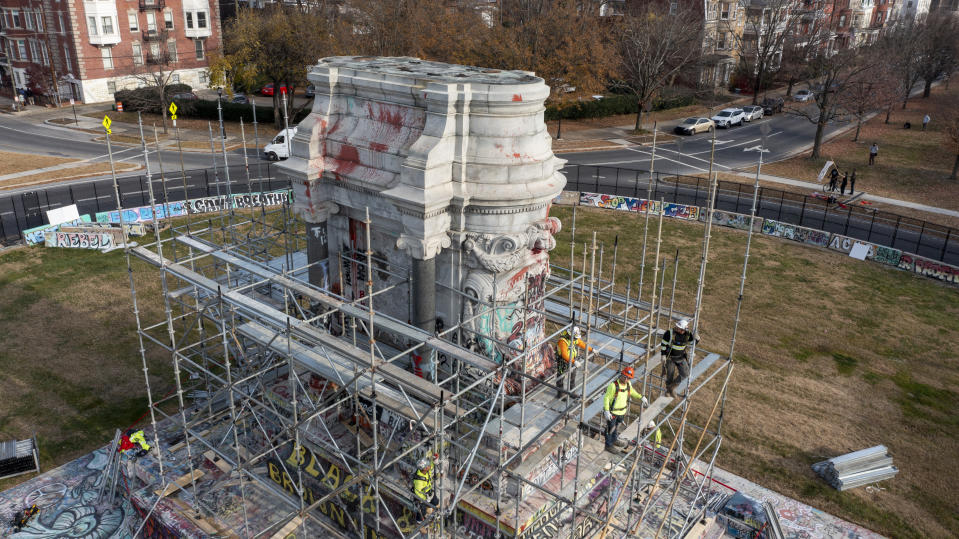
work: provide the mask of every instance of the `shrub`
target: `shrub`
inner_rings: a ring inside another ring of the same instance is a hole
[[[628,94],[619,94],[606,97],[600,100],[579,101],[561,108],[555,105],[547,106],[545,113],[545,120],[598,118],[614,115],[634,114],[638,112],[638,104],[634,95]],[[690,105],[694,103],[694,96],[690,94],[670,96],[661,96],[653,101],[652,110],[658,111]]]
[[[164,89],[164,98],[161,103],[157,99],[159,91],[157,86],[147,86],[133,89],[119,90],[114,94],[115,101],[122,102],[126,111],[139,111],[159,114],[161,111],[161,106],[166,107],[174,95],[180,93],[188,93],[192,91],[192,87],[186,84],[177,83],[168,85]],[[191,108],[186,102],[178,102],[178,107],[185,108]]]

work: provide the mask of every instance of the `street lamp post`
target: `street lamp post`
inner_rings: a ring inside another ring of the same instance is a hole
[[[218,108],[217,106],[218,113],[219,125],[221,132],[221,138],[225,140],[226,136],[225,133],[225,129],[223,121],[222,107],[221,104],[223,91],[222,87],[217,87],[218,99]]]

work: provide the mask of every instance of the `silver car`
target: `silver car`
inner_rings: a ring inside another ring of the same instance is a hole
[[[734,125],[742,125],[744,120],[744,114],[742,109],[736,108],[727,108],[720,111],[711,118],[717,127],[729,128]]]
[[[751,106],[743,106],[744,120],[748,122],[754,120],[760,119],[764,117],[764,112],[763,107],[759,106],[749,105]]]

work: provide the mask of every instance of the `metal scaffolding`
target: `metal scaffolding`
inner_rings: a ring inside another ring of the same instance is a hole
[[[679,537],[697,525],[717,496],[709,477],[722,441],[720,430],[732,362],[719,354],[693,350],[689,377],[676,388],[677,398],[665,395],[659,337],[675,318],[689,316],[697,328],[705,276],[711,218],[707,219],[694,311],[686,316],[674,308],[679,256],[670,262],[661,254],[662,216],[644,215],[643,266],[653,269],[650,282],[617,282],[618,241],[609,249],[592,233],[578,244],[574,208],[568,268],[553,264],[544,297],[523,301],[524,322],[531,313],[547,317],[548,336],[541,342],[507,343],[477,332],[473,321],[505,307],[472,297],[477,309],[435,335],[380,312],[388,291],[412,295],[410,268],[389,267],[369,249],[372,221],[367,213],[363,249],[339,252],[338,268],[328,267],[333,283],[343,283],[343,267],[353,268],[366,289],[355,298],[342,296],[340,287],[321,288],[309,282],[303,226],[286,207],[243,211],[228,207],[221,213],[174,226],[147,245],[130,247],[127,252],[148,265],[131,262],[131,287],[155,439],[158,450],[134,463],[140,487],[130,491],[144,518],[181,533],[250,537]],[[526,373],[526,355],[555,343],[560,333],[575,323],[583,327],[587,348],[574,388],[554,374],[544,379]],[[602,397],[607,387],[624,366],[633,366],[648,406],[632,402],[620,438],[629,442],[614,452],[603,449]],[[411,486],[417,460],[426,456],[436,461],[436,510],[420,518]],[[160,272],[164,317],[146,321],[132,271]],[[151,387],[146,356],[158,353],[171,361],[173,392],[159,396]],[[467,345],[483,338],[513,352],[500,364]],[[431,357],[432,373],[413,374],[412,356]],[[373,272],[386,272],[397,278],[392,286],[374,289]],[[693,411],[694,402],[708,384],[714,397]],[[657,428],[663,433],[662,447],[650,439]],[[647,264],[646,233],[653,242]],[[437,281],[454,295],[463,293]]]

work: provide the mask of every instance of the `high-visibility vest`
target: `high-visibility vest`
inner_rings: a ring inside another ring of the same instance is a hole
[[[413,482],[413,491],[415,495],[424,501],[429,501],[431,498],[433,487],[432,483],[433,479],[432,474],[433,468],[432,463],[427,471],[417,470]]]
[[[131,442],[139,444],[143,450],[149,451],[151,446],[146,442],[144,432],[141,430],[132,434],[129,438]]]
[[[566,372],[569,366],[575,362],[576,352],[576,346],[570,339],[563,337],[557,342],[556,355],[558,363],[558,370],[561,375]],[[563,357],[560,347],[560,343],[564,343],[565,341],[569,357],[569,362]]]
[[[688,331],[680,335],[673,331],[667,331],[663,336],[661,347],[662,354],[667,357],[678,358],[686,357],[686,349],[688,344],[692,340]],[[669,336],[667,339],[667,332]]]
[[[610,412],[614,415],[623,415],[628,407],[628,401],[630,390],[630,386],[628,382],[622,385],[621,386],[618,380],[612,383],[615,384],[615,393]]]
[[[661,429],[657,428],[655,433],[654,434],[655,448],[659,449],[661,446],[662,438],[662,434]]]

